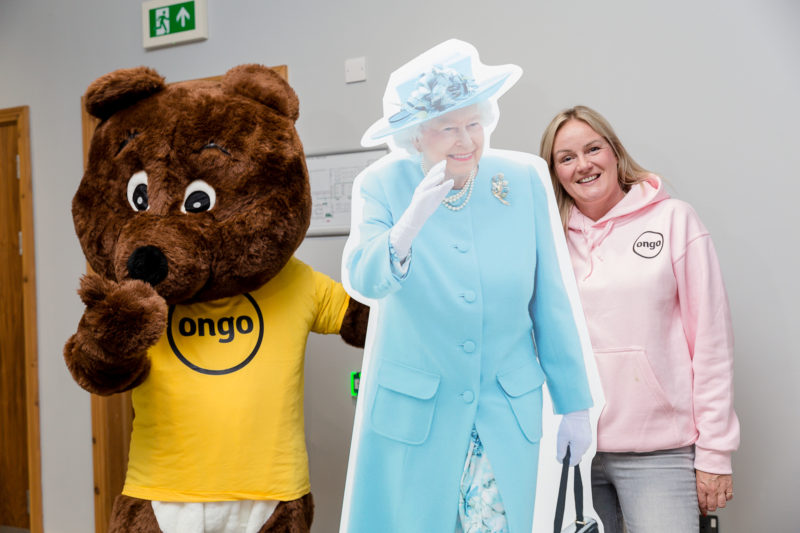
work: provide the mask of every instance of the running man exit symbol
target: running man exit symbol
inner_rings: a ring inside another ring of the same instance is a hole
[[[154,37],[194,30],[196,26],[195,7],[194,1],[165,6],[154,9],[150,9],[150,36]]]
[[[164,35],[170,33],[169,28],[169,8],[161,8],[155,10],[155,35]]]
[[[152,48],[205,39],[208,37],[207,26],[207,0],[189,0],[185,1],[167,0],[148,0],[142,3],[143,42],[144,48]]]

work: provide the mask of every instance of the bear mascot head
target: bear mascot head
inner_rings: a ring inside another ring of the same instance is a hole
[[[79,294],[86,307],[75,334],[68,340],[63,354],[76,383],[92,393],[107,395],[131,389],[135,414],[125,486],[112,511],[111,531],[184,531],[301,532],[309,529],[313,512],[302,416],[303,358],[308,333],[339,334],[350,344],[363,346],[369,309],[348,297],[341,286],[293,256],[310,223],[310,189],[303,148],[295,128],[299,108],[296,93],[275,71],[259,65],[240,65],[218,79],[167,84],[156,71],[144,67],[114,71],[92,82],[85,95],[86,110],[100,121],[92,138],[87,167],[72,204],[75,228],[91,271],[81,279]]]

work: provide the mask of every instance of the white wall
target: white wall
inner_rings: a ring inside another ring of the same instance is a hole
[[[408,59],[446,38],[457,37],[475,43],[485,63],[517,62],[526,71],[521,81],[501,100],[502,119],[492,138],[496,147],[536,152],[542,128],[559,109],[581,102],[605,113],[637,160],[668,178],[678,196],[693,203],[715,238],[729,292],[737,335],[736,400],[743,430],[742,448],[734,457],[736,498],[721,516],[724,532],[792,531],[796,516],[792,504],[800,489],[798,410],[799,343],[794,333],[798,317],[798,196],[800,97],[800,4],[794,0],[696,0],[590,2],[585,0],[476,2],[321,0],[230,1],[209,0],[209,41],[147,52],[141,47],[140,2],[97,0],[58,2],[42,0],[1,0],[0,9],[0,108],[30,105],[34,186],[45,530],[49,533],[91,531],[93,522],[89,398],[69,377],[61,356],[62,345],[75,328],[83,309],[74,291],[85,264],[72,228],[69,204],[82,174],[79,97],[93,79],[113,69],[143,64],[154,67],[170,81],[215,75],[238,63],[286,64],[301,103],[300,133],[308,153],[354,149],[364,129],[377,118],[388,73]],[[308,241],[301,256],[321,269],[335,269],[338,238]],[[344,85],[343,60],[366,55],[368,82]],[[335,491],[311,471],[320,512],[329,507]],[[311,419],[311,450],[326,443],[326,416]],[[328,424],[346,435],[350,405],[344,401],[340,420]],[[312,355],[309,364],[324,382],[323,356]],[[327,401],[315,386],[311,395]],[[320,532],[334,531],[318,522]],[[347,351],[347,365],[357,364]]]

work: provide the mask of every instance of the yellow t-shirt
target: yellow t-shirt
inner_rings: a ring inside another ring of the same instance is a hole
[[[304,356],[308,332],[338,333],[349,301],[342,286],[293,257],[276,277],[252,293],[203,303],[171,306],[165,335],[150,349],[151,369],[147,379],[133,391],[132,398],[135,414],[127,475],[123,495],[150,500],[195,502],[252,499],[293,500],[310,492],[303,412]]]

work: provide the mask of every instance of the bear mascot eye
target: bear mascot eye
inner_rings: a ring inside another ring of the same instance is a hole
[[[215,204],[216,196],[215,190],[209,184],[202,180],[195,180],[187,187],[181,212],[198,213],[207,211],[213,208]]]
[[[147,188],[147,175],[145,171],[139,171],[132,175],[128,182],[127,191],[127,198],[132,208],[136,211],[146,211],[149,207]]]

